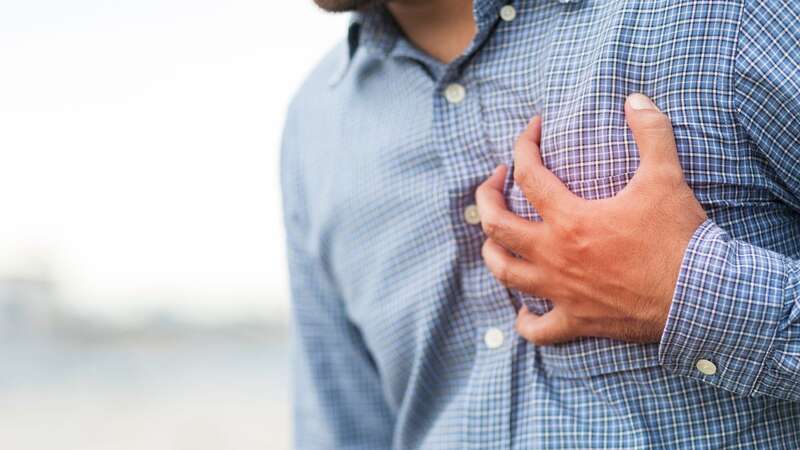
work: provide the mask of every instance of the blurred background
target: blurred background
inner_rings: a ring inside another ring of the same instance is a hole
[[[278,183],[278,149],[284,113],[291,96],[315,62],[345,34],[347,16],[322,14],[310,0],[276,2],[272,0],[30,0],[0,2],[0,359],[0,436],[2,449],[160,450],[289,449],[288,295]]]

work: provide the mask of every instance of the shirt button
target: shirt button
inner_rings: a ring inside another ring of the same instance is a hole
[[[500,18],[505,21],[509,22],[513,21],[516,17],[517,12],[513,5],[505,5],[500,9],[499,14]]]
[[[484,336],[484,342],[486,346],[490,349],[496,349],[502,346],[504,341],[504,337],[503,333],[500,329],[496,328],[489,328],[486,332]]]
[[[464,209],[464,218],[467,223],[471,225],[476,225],[480,223],[480,216],[479,211],[477,206],[473,204],[468,206]]]
[[[705,359],[701,359],[696,362],[696,367],[699,371],[705,375],[713,375],[717,373],[717,368],[715,364],[709,360]]]
[[[447,101],[453,104],[461,103],[465,97],[466,92],[464,86],[460,84],[456,83],[451,83],[445,88],[444,95]]]

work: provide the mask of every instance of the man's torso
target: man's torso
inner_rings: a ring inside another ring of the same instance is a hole
[[[314,132],[303,133],[294,147],[301,172],[293,173],[304,187],[309,226],[308,246],[326,262],[380,374],[387,401],[396,418],[395,445],[399,448],[455,449],[757,447],[800,448],[800,405],[763,398],[738,397],[700,382],[672,375],[658,363],[658,344],[642,345],[593,338],[551,347],[535,347],[514,334],[515,303],[521,301],[539,313],[550,308],[546,301],[507,291],[490,274],[481,261],[482,231],[463,215],[474,202],[474,190],[498,163],[511,163],[513,140],[533,115],[544,115],[542,154],[545,163],[574,192],[586,198],[607,198],[623,188],[638,166],[638,154],[622,113],[627,94],[645,92],[671,117],[687,181],[712,219],[736,237],[796,258],[800,255],[798,202],[775,175],[774,160],[756,150],[737,120],[734,61],[742,6],[740,1],[596,1],[569,3],[545,0],[516,2],[516,17],[510,22],[485,18],[482,31],[488,35],[466,60],[451,67],[436,66],[400,39],[382,58],[360,46],[342,73],[348,50],[342,46],[319,67],[294,105],[294,119],[313,125]],[[506,188],[508,205],[521,216],[540,219],[509,177]],[[464,86],[464,99],[454,104],[443,94],[452,82]],[[492,342],[485,342],[486,332],[496,329],[502,333],[502,343]]]

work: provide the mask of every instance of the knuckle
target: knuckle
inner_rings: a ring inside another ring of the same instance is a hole
[[[575,263],[583,263],[591,256],[591,252],[592,248],[588,240],[584,239],[577,239],[572,243],[573,253],[573,258]]]
[[[554,342],[553,338],[545,331],[539,330],[534,330],[530,335],[528,340],[535,345],[544,346],[553,344]]]
[[[528,334],[523,334],[523,336],[526,340],[535,345],[540,346],[547,345],[547,342],[543,339],[541,335],[535,332],[531,332]]]
[[[495,276],[503,285],[508,285],[511,280],[512,275],[510,270],[510,266],[507,261],[501,259],[496,265],[494,271]]]
[[[584,220],[578,215],[570,215],[563,220],[559,227],[562,237],[571,242],[576,243],[580,241],[583,235],[585,229]]]
[[[476,199],[479,201],[481,197],[483,197],[486,193],[486,181],[485,181],[479,185],[476,189],[475,194]]]
[[[539,204],[538,207],[541,208],[545,205],[549,204],[552,198],[555,194],[553,187],[542,183],[537,183],[538,185],[534,187],[537,193],[537,197],[536,199]],[[534,184],[534,181],[530,182]]]
[[[487,195],[490,188],[488,183],[490,183],[488,181],[484,181],[477,187],[476,192],[476,197],[480,198],[485,196],[486,195]]]
[[[596,318],[592,312],[589,312],[589,308],[576,308],[565,320],[569,329],[578,331],[579,330],[584,330],[590,328],[595,322]]]
[[[537,332],[537,328],[529,323],[525,321],[521,321],[518,319],[515,324],[515,328],[518,334],[528,341],[534,344],[538,345],[540,336]]]
[[[484,260],[487,260],[488,253],[488,249],[489,241],[487,240],[482,244],[481,249],[481,255]],[[488,260],[487,263],[488,265]]]
[[[486,211],[481,213],[481,224],[485,234],[491,237],[497,236],[502,229],[504,225],[498,214],[493,211]]]
[[[519,185],[523,186],[527,185],[530,181],[529,171],[520,167],[515,166],[513,176],[514,182]]]

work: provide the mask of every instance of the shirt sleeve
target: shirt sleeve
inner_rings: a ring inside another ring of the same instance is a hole
[[[378,371],[358,329],[348,318],[341,296],[319,250],[320,245],[310,239],[307,209],[302,186],[302,172],[299,160],[303,150],[297,146],[298,135],[294,130],[290,113],[284,132],[281,161],[281,176],[293,312],[293,384],[295,449],[299,450],[336,449],[360,450],[391,448],[392,422],[390,411],[384,398]]]
[[[800,401],[800,262],[784,255],[736,239],[709,219],[696,230],[685,253],[666,326],[659,349],[660,364],[675,373],[699,380],[740,395],[772,397]],[[746,3],[743,10],[734,77],[737,117],[757,153],[775,173],[776,185],[775,194],[798,214],[800,210],[800,48],[800,3],[789,0],[759,0]]]

